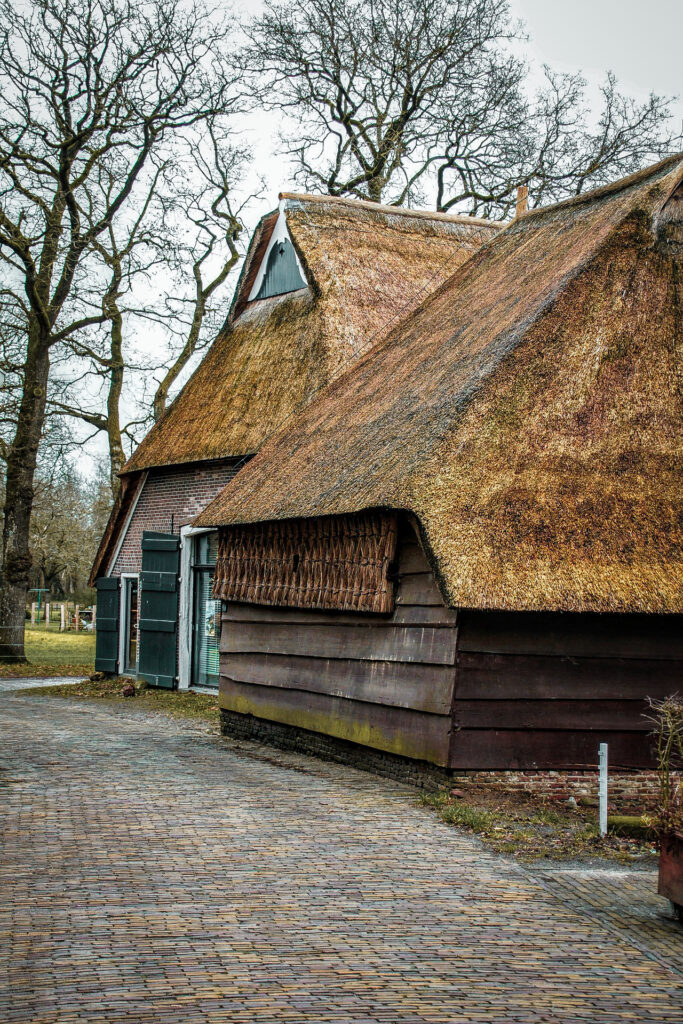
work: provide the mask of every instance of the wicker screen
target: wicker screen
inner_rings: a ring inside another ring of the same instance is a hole
[[[221,530],[213,593],[215,598],[256,604],[308,608],[367,611],[381,613],[392,612],[394,604],[394,588],[389,576],[389,567],[395,556],[397,532],[396,516],[390,513],[370,512],[343,516],[271,522],[228,527]]]

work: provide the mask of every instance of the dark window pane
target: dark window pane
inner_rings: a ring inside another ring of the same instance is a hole
[[[215,565],[217,556],[218,542],[218,531],[210,533],[203,534],[195,538],[194,561],[195,565]]]
[[[213,580],[213,572],[208,569],[194,569],[193,628],[193,665],[192,682],[198,685],[218,686],[219,678],[219,647],[221,602],[210,597]]]
[[[125,672],[135,672],[137,665],[138,616],[138,579],[126,579],[125,582],[127,590],[126,595],[126,642]]]

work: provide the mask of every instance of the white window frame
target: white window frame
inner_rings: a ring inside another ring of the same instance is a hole
[[[191,684],[192,656],[193,585],[192,570],[192,555],[194,538],[203,534],[216,532],[214,528],[196,528],[189,526],[183,526],[180,531],[180,567],[178,633],[178,690],[188,690]],[[206,692],[216,693],[214,688]],[[204,688],[196,687],[199,691]]]
[[[138,603],[140,599],[140,588],[139,573],[126,572],[120,574],[120,594],[119,627],[118,675],[122,675],[127,671],[125,667],[126,661],[128,614],[128,589],[125,580],[134,579],[138,581]],[[139,630],[138,632],[138,644],[136,650],[136,661],[134,673],[137,677],[139,653]],[[139,617],[139,604],[138,606],[138,619]]]

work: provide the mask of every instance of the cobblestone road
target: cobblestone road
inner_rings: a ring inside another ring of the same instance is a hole
[[[235,745],[162,717],[16,693],[0,697],[0,803],[2,826],[0,929],[0,1021],[39,1024],[85,1021],[166,1024],[312,1022],[602,1022],[683,1022],[683,936],[654,890],[654,875],[608,869],[530,870],[486,852],[476,840],[442,824],[415,803],[415,792],[364,773],[246,744]]]

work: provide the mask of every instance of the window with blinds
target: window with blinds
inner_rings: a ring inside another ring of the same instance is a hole
[[[211,594],[214,576],[217,544],[217,534],[206,534],[196,539],[195,544],[193,572],[193,661],[192,682],[198,685],[218,687],[219,681],[219,647],[221,602],[212,598]]]

